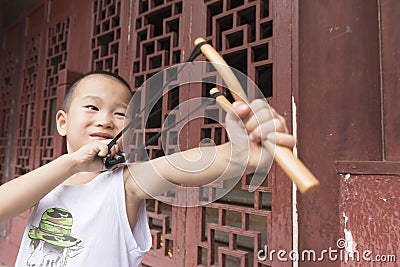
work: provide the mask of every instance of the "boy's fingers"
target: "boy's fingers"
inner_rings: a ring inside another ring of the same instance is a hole
[[[227,117],[232,121],[245,120],[245,128],[249,135],[251,141],[258,142],[265,139],[274,138],[271,142],[290,147],[293,147],[295,143],[294,137],[288,134],[288,128],[287,130],[285,119],[280,115],[264,100],[260,99],[257,99],[251,102],[250,106],[241,102],[234,102],[232,105],[232,111],[227,113]],[[235,126],[236,130],[244,127],[243,126]],[[239,136],[237,133],[235,136]]]
[[[256,118],[253,116],[246,124],[246,128],[249,133],[251,141],[259,141],[262,139],[266,139],[266,137],[269,133],[278,132],[287,133],[288,131],[283,117],[277,116],[279,117],[271,117],[266,114],[262,114]],[[269,113],[268,111],[263,113]]]
[[[111,149],[111,155],[114,155],[118,153],[119,152],[119,148],[117,144],[115,144]]]
[[[275,122],[274,120],[270,120],[260,125],[249,133],[249,136],[250,140],[255,142],[260,141],[263,139],[267,139],[267,135],[270,133],[274,133],[277,129],[276,128]]]
[[[271,111],[268,109],[263,109],[265,110],[260,110],[254,113],[250,116],[249,117],[246,122],[246,129],[250,132],[251,132],[256,129],[260,127],[259,126],[272,120],[273,119],[273,115]]]
[[[262,99],[254,99],[250,104],[251,109],[254,111],[256,111],[264,109],[273,109],[268,103],[268,102]]]
[[[107,156],[108,152],[108,144],[110,143],[111,139],[106,139],[108,140],[101,140],[97,141],[98,145],[98,154],[100,157],[104,157]],[[111,155],[114,155],[118,153],[119,152],[119,148],[118,144],[116,144],[112,146],[110,150]]]
[[[108,152],[108,146],[104,144],[99,143],[97,147],[97,148],[99,152],[98,151],[98,156],[103,157],[107,156]]]
[[[251,110],[251,108],[249,106],[242,102],[237,101],[232,104],[232,106],[233,112],[242,119],[243,119],[248,116]]]
[[[247,111],[248,105],[238,103],[234,102],[235,106],[227,113],[226,118],[226,129],[231,143],[235,144],[235,148],[241,149],[246,146],[247,146],[248,142],[248,138],[247,131],[240,116],[245,117],[248,110]]]
[[[296,142],[296,140],[292,135],[284,133],[278,132],[274,132],[276,133],[272,133],[268,134],[267,139],[269,141],[278,145],[287,147],[292,148],[295,146]]]
[[[251,103],[250,105],[252,112],[249,116],[246,122],[246,127],[249,132],[253,131],[255,128],[259,127],[259,125],[270,120],[274,118],[279,118],[280,116],[275,110],[275,109],[270,106],[265,100],[257,99],[252,102]]]

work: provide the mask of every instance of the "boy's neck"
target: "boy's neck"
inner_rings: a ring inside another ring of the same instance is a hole
[[[62,183],[65,185],[80,185],[88,183],[93,180],[96,176],[97,176],[102,172],[79,172],[81,173],[77,173],[71,176]]]

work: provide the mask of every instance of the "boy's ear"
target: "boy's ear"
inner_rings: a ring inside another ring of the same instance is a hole
[[[61,110],[59,110],[56,115],[56,119],[57,129],[58,133],[62,136],[66,136],[67,117],[67,115],[65,111]]]

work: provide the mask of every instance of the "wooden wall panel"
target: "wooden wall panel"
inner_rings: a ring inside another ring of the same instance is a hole
[[[400,98],[400,66],[399,62],[400,56],[400,50],[399,46],[400,38],[400,34],[396,27],[400,22],[400,1],[390,0],[388,1],[380,1],[381,5],[381,20],[382,42],[382,89],[383,117],[384,115],[383,124],[384,152],[385,160],[392,161],[400,161],[400,141],[398,137],[400,130],[400,113],[398,109],[398,102]]]
[[[341,200],[340,185],[335,169],[335,160],[353,160],[378,161],[382,159],[381,103],[380,90],[379,41],[378,12],[377,1],[351,1],[307,1],[299,1],[299,82],[297,106],[298,138],[298,146],[299,156],[321,181],[321,187],[312,196],[298,196],[299,226],[299,241],[300,249],[314,249],[319,251],[336,246],[336,241],[342,236],[338,204]],[[324,263],[318,262],[299,262],[300,266],[339,266],[340,262],[326,259]]]

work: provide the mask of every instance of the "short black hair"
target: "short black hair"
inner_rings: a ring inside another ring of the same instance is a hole
[[[64,99],[62,105],[62,109],[66,112],[68,112],[70,105],[72,101],[74,92],[76,88],[80,81],[81,81],[86,77],[88,76],[97,74],[106,76],[112,78],[120,83],[126,87],[133,96],[133,93],[129,84],[126,80],[119,75],[115,73],[107,71],[101,70],[93,70],[95,71],[90,71],[84,74],[77,78],[67,90],[66,95],[65,93]]]

